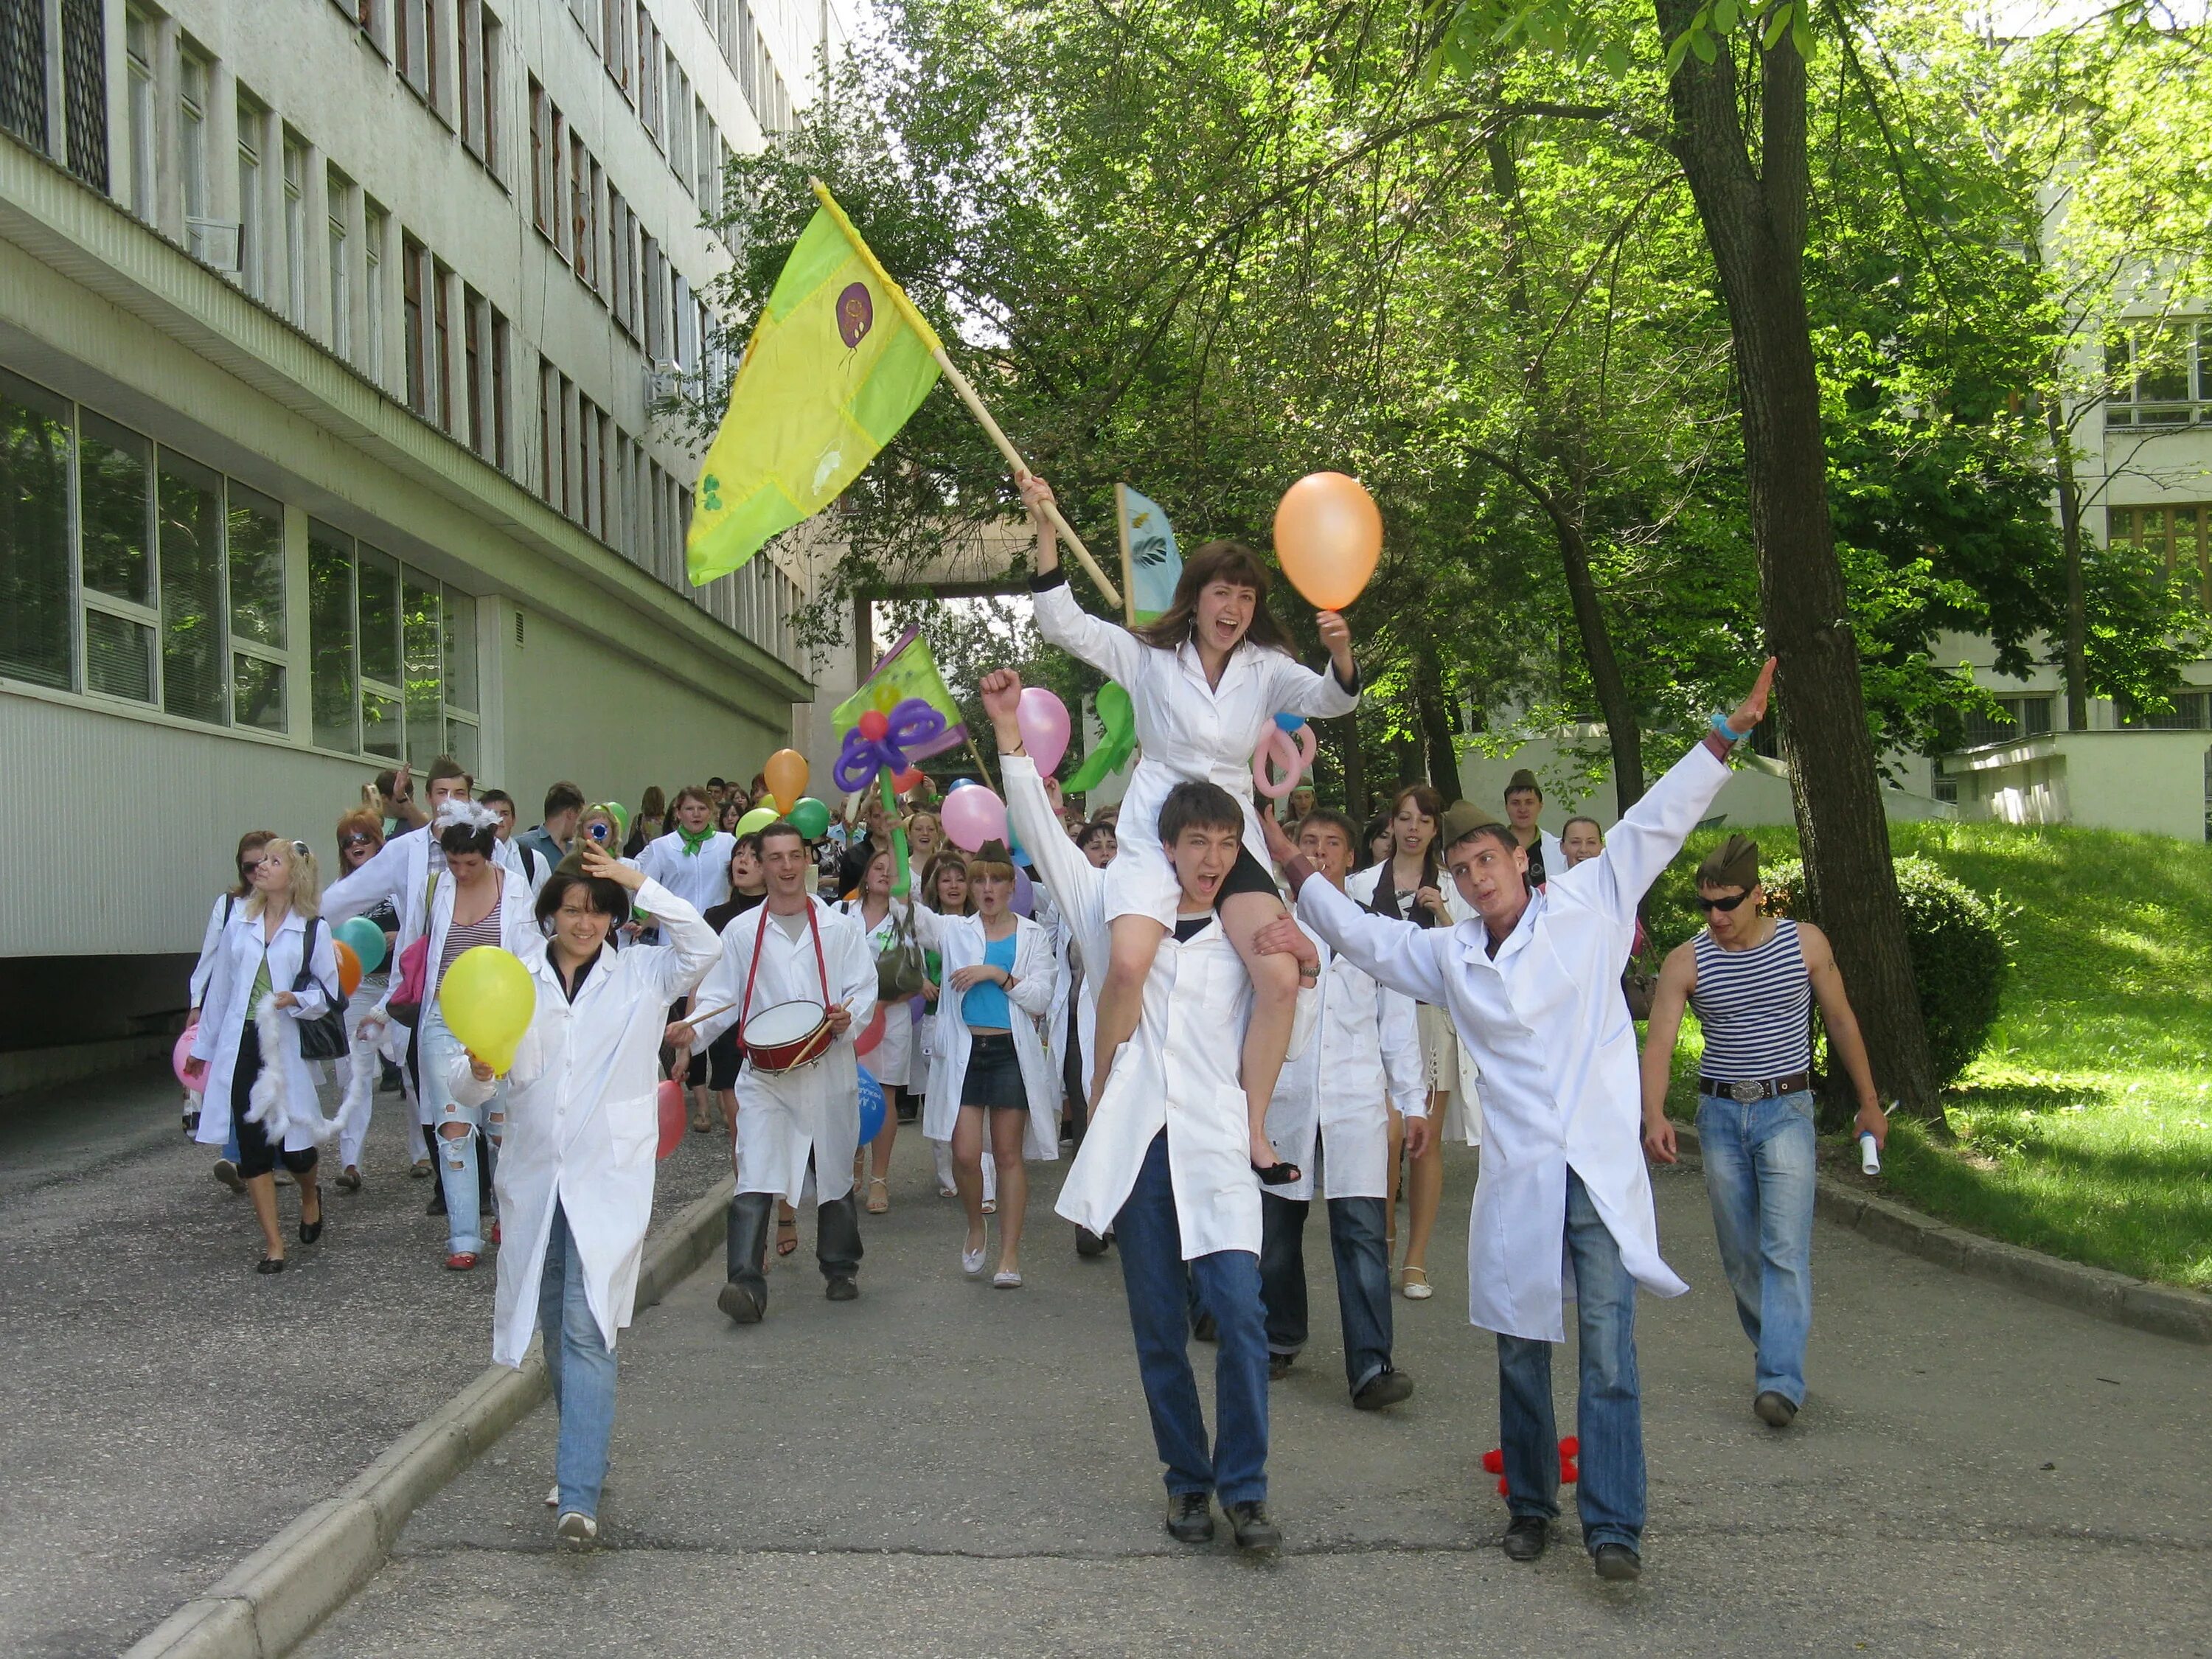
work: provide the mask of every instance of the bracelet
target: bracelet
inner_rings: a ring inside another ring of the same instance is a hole
[[[1729,723],[1729,717],[1725,713],[1717,710],[1711,716],[1710,725],[1712,730],[1730,744],[1740,742],[1748,734],[1737,732]]]

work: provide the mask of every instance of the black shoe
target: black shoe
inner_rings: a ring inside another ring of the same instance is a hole
[[[764,1316],[764,1304],[750,1288],[736,1280],[727,1282],[718,1295],[717,1308],[737,1324],[759,1323]]]
[[[1202,1492],[1170,1494],[1164,1528],[1171,1537],[1187,1545],[1209,1541],[1214,1537],[1215,1527],[1209,1494]]]
[[[1271,1165],[1264,1167],[1255,1163],[1251,1167],[1262,1185],[1272,1187],[1295,1183],[1301,1179],[1302,1171],[1299,1167],[1286,1161],[1279,1160]]]
[[[324,1225],[323,1218],[319,1218],[312,1223],[302,1220],[299,1224],[298,1234],[300,1242],[303,1244],[312,1244],[317,1242],[322,1235]]]
[[[257,1264],[256,1273],[264,1275],[271,1275],[283,1273],[286,1265],[286,1258],[276,1257],[265,1257]]]
[[[1268,1378],[1271,1382],[1280,1380],[1289,1374],[1296,1358],[1296,1354],[1270,1353],[1268,1366]]]
[[[1520,1516],[1510,1519],[1502,1542],[1503,1550],[1509,1559],[1518,1562],[1534,1562],[1545,1553],[1551,1538],[1552,1523],[1542,1516]]]
[[[448,1212],[441,1178],[434,1185],[431,1198],[426,1208],[426,1214],[431,1216],[444,1216]]]
[[[1370,1411],[1381,1409],[1403,1401],[1413,1393],[1413,1384],[1407,1374],[1387,1365],[1352,1394],[1352,1402],[1356,1408]]]
[[[1594,1570],[1598,1577],[1607,1582],[1620,1583],[1635,1581],[1640,1575],[1641,1568],[1640,1557],[1637,1550],[1615,1541],[1599,1544],[1592,1553]]]
[[[1085,1228],[1079,1226],[1076,1247],[1077,1255],[1083,1259],[1094,1259],[1103,1256],[1108,1247],[1108,1242],[1104,1237]]]
[[[1759,1393],[1752,1405],[1755,1414],[1770,1427],[1779,1429],[1790,1426],[1797,1413],[1799,1407],[1778,1391],[1769,1390]]]
[[[1235,1541],[1240,1550],[1254,1553],[1272,1554],[1279,1549],[1282,1541],[1281,1534],[1268,1515],[1264,1500],[1251,1500],[1227,1505],[1227,1511],[1231,1522]]]
[[[338,1189],[350,1193],[358,1193],[363,1185],[363,1179],[357,1166],[348,1166],[337,1176],[334,1183]]]
[[[857,1299],[859,1293],[856,1279],[850,1275],[840,1275],[828,1279],[825,1290],[825,1298],[831,1301],[848,1302]]]
[[[1218,1341],[1218,1322],[1210,1310],[1201,1310],[1192,1321],[1192,1335],[1199,1341],[1210,1343]]]

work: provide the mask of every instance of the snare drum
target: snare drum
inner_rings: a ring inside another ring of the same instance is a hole
[[[781,1074],[817,1060],[829,1048],[835,1038],[823,1004],[804,1000],[770,1005],[744,1021],[739,1040],[754,1071]]]

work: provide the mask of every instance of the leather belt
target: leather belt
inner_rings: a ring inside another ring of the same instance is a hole
[[[1802,1072],[1771,1079],[1741,1079],[1727,1080],[1700,1075],[1698,1082],[1700,1093],[1746,1103],[1809,1090],[1811,1084],[1810,1072]]]

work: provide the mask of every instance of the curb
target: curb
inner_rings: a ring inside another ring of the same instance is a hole
[[[1989,1280],[2102,1319],[2174,1340],[2212,1345],[2212,1295],[2064,1260],[1984,1237],[1942,1222],[1899,1202],[1822,1172],[1816,1177],[1815,1213],[1881,1243],[1971,1276]],[[1695,1127],[1675,1121],[1678,1145],[1691,1158],[1702,1158]]]
[[[408,1517],[548,1396],[542,1356],[533,1352],[519,1370],[493,1365],[376,1458],[337,1495],[313,1504],[203,1594],[183,1606],[126,1651],[124,1659],[276,1659],[291,1650],[381,1568]],[[707,1259],[724,1237],[732,1181],[727,1176],[677,1214],[647,1244],[637,1285],[635,1309],[652,1307]]]

